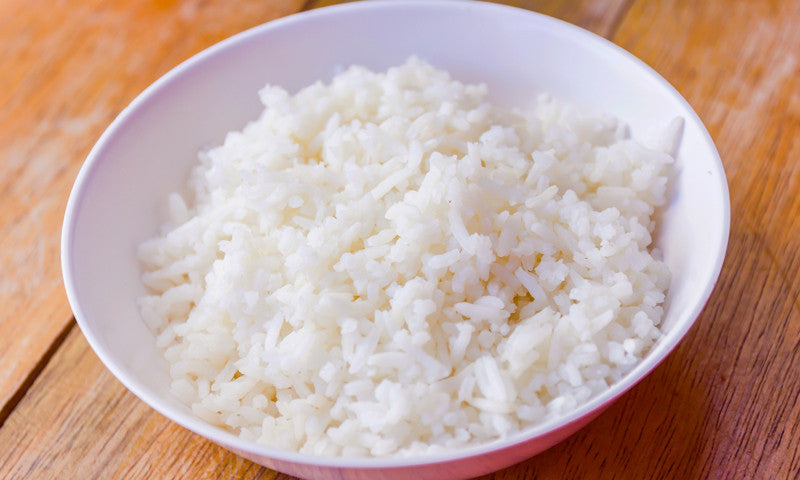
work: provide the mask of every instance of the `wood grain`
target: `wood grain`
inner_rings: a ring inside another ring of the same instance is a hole
[[[0,116],[0,296],[0,421],[33,370],[70,321],[71,314],[62,285],[59,258],[60,229],[66,201],[77,171],[100,133],[127,104],[150,83],[184,59],[229,35],[299,9],[303,0],[259,2],[245,0],[108,2],[95,0],[45,1],[7,0],[0,3]]]
[[[589,426],[543,454],[485,478],[499,480],[523,478],[731,478],[800,478],[800,194],[800,2],[725,0],[695,2],[672,0],[504,1],[562,18],[607,36],[654,67],[686,97],[704,120],[722,156],[731,189],[732,227],[728,254],[718,286],[699,320],[685,340],[658,369]],[[26,381],[33,382],[0,429],[0,478],[290,478],[250,463],[169,422],[126,391],[98,361],[77,329],[69,329],[70,314],[60,284],[57,253],[61,211],[79,163],[106,124],[141,89],[181,59],[236,30],[300,8],[300,2],[82,2],[47,3],[48,16],[41,13],[43,3],[9,0],[0,5],[0,82],[0,270],[0,304],[0,405],[6,404]],[[314,7],[336,2],[319,0],[305,6]],[[58,346],[59,331],[67,338]]]
[[[218,478],[279,479],[279,475],[245,460],[167,420],[130,393],[111,375],[94,354],[79,330],[75,328],[23,400],[0,431],[0,478],[38,479],[53,478],[122,478],[127,479]]]
[[[717,144],[728,176],[732,203],[732,228],[727,258],[717,288],[693,330],[663,365],[585,430],[555,448],[493,478],[694,478],[735,479],[800,478],[800,331],[800,161],[800,57],[800,7],[796,2],[724,2],[636,1],[612,39],[647,62],[678,88],[703,118]]]
[[[491,2],[530,10],[567,21],[605,37],[609,37],[614,31],[630,6],[633,0],[599,0],[595,1],[577,0],[490,0]],[[346,3],[351,0],[309,0],[305,7],[310,8],[316,8]]]
[[[679,476],[696,471],[699,478],[800,478],[800,283],[800,76],[800,2],[689,2],[663,1],[656,9],[653,2],[637,2],[614,40],[646,60],[672,82],[698,110],[716,141],[728,176],[732,203],[732,228],[726,264],[717,291],[691,335],[667,365],[664,375],[673,382],[671,403],[674,414],[659,421],[659,436],[688,440],[688,453],[671,470]],[[677,19],[673,22],[662,21],[667,11]],[[678,42],[663,42],[663,38],[680,38]],[[690,410],[688,418],[678,412]]]

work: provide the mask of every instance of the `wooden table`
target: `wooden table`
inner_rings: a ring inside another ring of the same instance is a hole
[[[486,478],[800,478],[800,95],[800,2],[755,0],[521,0],[507,3],[556,16],[605,36],[650,64],[683,94],[705,122],[720,151],[730,184],[732,211],[730,245],[720,281],[703,314],[678,349],[657,370],[587,428],[543,454]],[[68,194],[82,161],[104,128],[142,89],[185,58],[236,32],[284,15],[329,3],[298,0],[112,0],[3,0],[0,11],[0,478],[290,478],[246,461],[171,423],[134,397],[98,361],[74,322],[62,285],[59,258],[60,225]]]

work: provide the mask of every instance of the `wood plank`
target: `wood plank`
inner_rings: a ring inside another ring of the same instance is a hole
[[[94,354],[77,327],[73,328],[61,348],[0,431],[0,478],[11,479],[40,478],[108,478],[143,479],[170,478],[237,478],[272,479],[287,478],[252,463],[170,422],[131,394],[115,379]]]
[[[608,38],[613,32],[629,7],[633,0],[599,0],[595,1],[577,0],[490,0],[491,3],[503,4],[533,11],[554,17],[574,24]],[[350,2],[352,0],[308,0],[306,7],[310,9]]]
[[[11,0],[0,2],[0,143],[0,304],[0,402],[0,412],[9,412],[12,400],[38,362],[72,318],[64,293],[59,262],[60,228],[68,194],[81,163],[100,134],[121,109],[151,82],[182,60],[225,37],[265,21],[294,12],[302,6],[302,0],[259,2],[244,0],[216,0],[203,2],[70,0],[58,2]]]
[[[495,478],[800,478],[800,303],[800,161],[800,57],[800,5],[796,2],[691,2],[672,0],[637,0],[612,39],[650,64],[681,91],[705,121],[718,146],[728,175],[732,204],[732,230],[726,263],[716,290],[693,330],[663,365],[588,428],[557,447]]]
[[[732,203],[732,229],[727,260],[718,290],[682,351],[700,353],[674,359],[669,377],[673,384],[670,404],[691,409],[689,417],[673,415],[661,418],[657,426],[662,436],[691,441],[686,452],[670,471],[703,478],[800,478],[800,314],[800,161],[800,29],[800,2],[686,2],[667,0],[636,3],[614,40],[652,64],[685,95],[705,121],[717,143],[728,176]],[[673,22],[662,21],[667,14],[677,19]]]
[[[800,188],[800,143],[800,75],[797,54],[800,50],[799,5],[788,2],[716,2],[636,1],[613,39],[653,66],[681,91],[704,119],[718,146],[729,177],[733,208],[729,253],[717,290],[689,336],[660,368],[584,431],[555,448],[494,478],[794,478],[800,477],[800,386],[796,372],[800,371],[800,200],[796,194]]]
[[[37,204],[49,206],[50,224],[25,238],[9,240],[9,244],[31,245],[31,238],[44,238],[47,244],[31,246],[28,257],[48,255],[34,274],[51,282],[54,295],[43,295],[38,283],[25,281],[35,275],[23,271],[20,279],[4,285],[9,297],[0,297],[0,304],[12,306],[0,324],[0,360],[13,358],[19,363],[0,384],[0,392],[11,392],[45,350],[69,315],[57,266],[58,230],[67,192],[81,162],[97,136],[119,110],[145,86],[183,58],[238,29],[293,10],[298,2],[285,6],[248,3],[207,2],[191,8],[167,1],[140,5],[63,2],[58,5],[49,20],[41,23],[36,5],[19,2],[0,4],[0,40],[14,42],[0,60],[14,65],[13,74],[0,79],[0,92],[16,91],[15,98],[0,97],[0,124],[9,124],[10,118],[18,118],[15,128],[0,132],[0,153],[10,151],[12,171],[2,179],[0,193],[14,187],[15,225],[2,216],[0,235],[36,222],[23,200],[29,198],[41,199]],[[0,444],[13,446],[2,453],[0,472],[2,478],[77,477],[163,478],[167,477],[212,478],[245,475],[250,478],[285,478],[231,454],[167,421],[126,391],[99,362],[75,328],[0,431]],[[538,2],[539,10],[606,34],[627,2],[620,0],[600,2],[573,2]],[[14,350],[1,342],[12,334],[37,344]],[[43,297],[51,310],[23,314],[24,307]],[[33,187],[38,174],[57,164],[59,169]],[[139,38],[152,38],[153,45],[137,49]],[[11,179],[22,176],[27,181],[16,185]],[[180,36],[187,31],[194,31],[190,40]],[[36,105],[32,112],[26,112],[24,105]],[[27,158],[36,160],[33,167],[26,164]],[[522,2],[517,6],[530,6],[535,2]],[[69,51],[70,60],[59,61]]]
[[[706,122],[720,150],[729,177],[734,211],[728,258],[718,287],[696,327],[662,366],[587,428],[545,453],[488,478],[800,478],[800,387],[796,373],[800,370],[800,168],[800,71],[798,67],[800,8],[795,2],[684,2],[665,0],[637,0],[625,15],[613,39],[655,67],[684,94]],[[289,478],[255,466],[181,429],[146,407],[114,380],[91,352],[75,328],[0,431],[0,456],[0,478],[122,477],[127,478],[216,477]],[[0,14],[0,33],[5,31],[8,18]],[[597,23],[598,32],[620,19]]]

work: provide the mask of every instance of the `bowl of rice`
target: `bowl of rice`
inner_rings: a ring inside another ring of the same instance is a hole
[[[481,2],[399,1],[348,4],[295,15],[243,32],[187,60],[150,86],[115,119],[92,150],[78,176],[67,207],[61,244],[65,287],[79,326],[104,365],[134,394],[171,420],[259,464],[303,478],[470,478],[503,468],[543,451],[578,430],[649,373],[674,349],[698,316],[719,277],[729,230],[729,201],[723,165],[705,127],[686,101],[659,75],[627,52],[580,28],[535,13]]]

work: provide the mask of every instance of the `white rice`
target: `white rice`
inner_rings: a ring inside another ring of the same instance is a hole
[[[327,85],[316,83],[293,95],[271,85],[259,92],[265,109],[259,119],[228,135],[223,145],[202,153],[189,182],[192,198],[169,196],[170,219],[159,236],[140,246],[143,280],[153,294],[140,299],[141,312],[171,367],[172,391],[202,419],[265,445],[329,456],[384,456],[434,452],[492,440],[575,409],[630,371],[660,336],[659,326],[670,272],[651,249],[654,209],[663,203],[672,156],[625,138],[625,127],[610,117],[585,113],[546,96],[525,111],[505,111],[486,102],[487,87],[460,83],[415,58],[382,74],[352,66]]]

